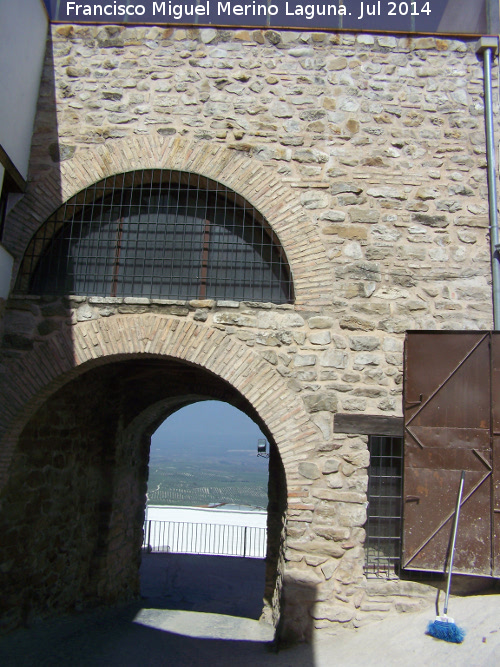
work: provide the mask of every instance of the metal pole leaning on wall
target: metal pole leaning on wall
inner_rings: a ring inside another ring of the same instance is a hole
[[[499,254],[500,250],[498,220],[497,193],[495,147],[492,98],[492,63],[493,57],[498,51],[498,37],[482,37],[478,42],[476,53],[482,53],[484,61],[484,81],[485,115],[487,159],[488,193],[489,205],[490,235],[493,305],[494,330],[500,330],[500,269]]]

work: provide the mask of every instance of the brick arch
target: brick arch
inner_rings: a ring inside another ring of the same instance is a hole
[[[287,185],[279,175],[261,162],[254,160],[224,146],[178,138],[166,138],[158,136],[138,137],[109,141],[103,146],[81,149],[72,158],[58,165],[40,179],[29,184],[26,194],[8,217],[3,242],[16,258],[14,276],[30,240],[43,222],[63,203],[83,189],[109,176],[138,169],[171,169],[196,173],[222,183],[242,196],[262,214],[276,233],[286,253],[292,273],[297,304],[306,303],[311,306],[324,304],[334,280],[324,279],[332,273],[326,251],[312,222],[307,218],[294,189]]]
[[[312,448],[316,430],[299,399],[288,389],[284,380],[271,365],[250,348],[221,331],[203,324],[152,314],[116,316],[112,318],[79,323],[63,332],[58,332],[19,359],[8,364],[7,372],[13,380],[7,387],[5,382],[0,394],[0,433],[2,437],[0,476],[0,491],[7,482],[9,465],[15,450],[20,433],[31,417],[55,391],[71,380],[99,365],[140,357],[161,358],[168,357],[187,362],[213,373],[224,380],[247,400],[271,433],[280,453],[288,484],[297,479],[296,463],[298,450],[304,454]]]

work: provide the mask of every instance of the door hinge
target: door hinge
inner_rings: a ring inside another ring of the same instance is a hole
[[[405,407],[408,408],[417,406],[422,404],[423,400],[423,395],[421,394],[420,393],[419,400],[415,401],[406,401],[405,403]]]

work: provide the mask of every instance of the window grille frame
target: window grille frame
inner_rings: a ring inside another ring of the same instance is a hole
[[[163,298],[179,300],[206,299],[284,303],[294,303],[292,273],[283,248],[275,232],[259,211],[237,192],[216,181],[195,173],[168,169],[144,169],[115,174],[84,188],[64,203],[43,223],[30,242],[22,261],[16,285],[16,293],[31,294]],[[72,251],[78,265],[71,274]],[[141,252],[143,259],[143,272],[139,268]],[[149,291],[146,285],[146,278],[150,280]],[[101,280],[102,288],[94,287]],[[194,257],[186,258],[189,251]]]
[[[402,436],[370,435],[368,445],[370,453],[370,463],[368,471],[368,485],[367,496],[368,502],[365,547],[365,575],[369,578],[400,579],[402,548],[403,472],[403,444],[404,440]]]

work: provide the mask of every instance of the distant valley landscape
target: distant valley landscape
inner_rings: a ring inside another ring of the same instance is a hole
[[[244,460],[234,455],[230,460],[222,460],[215,457],[207,457],[196,461],[178,458],[175,460],[169,457],[154,460],[150,463],[148,487],[148,503],[158,505],[174,505],[203,506],[216,503],[224,503],[259,507],[263,509],[267,509],[267,484],[268,480],[267,461],[261,459],[255,463]]]
[[[268,459],[257,456],[257,440],[264,437],[256,424],[240,411],[225,403],[214,401],[206,401],[185,407],[167,419],[152,436],[150,455],[148,489],[148,504],[155,505],[205,506],[216,504],[227,504],[242,505],[267,509]]]

